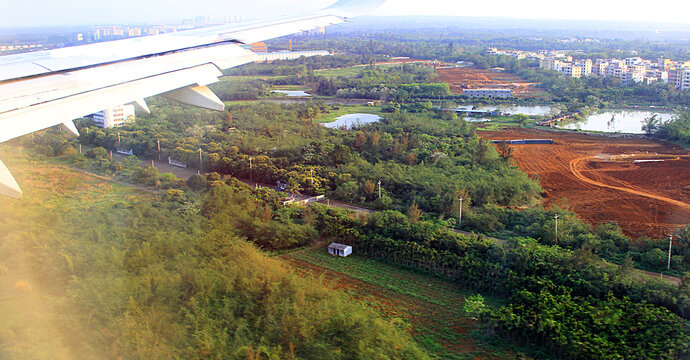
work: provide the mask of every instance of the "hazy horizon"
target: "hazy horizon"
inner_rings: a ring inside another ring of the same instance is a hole
[[[326,0],[307,0],[288,4],[278,0],[260,0],[249,3],[236,0],[208,0],[201,6],[194,2],[178,0],[122,0],[118,2],[92,2],[84,0],[66,0],[59,2],[49,2],[42,0],[11,0],[0,3],[0,28],[15,28],[85,26],[104,24],[147,24],[163,22],[172,22],[202,16],[221,19],[227,16],[242,16],[247,19],[293,15],[326,7],[335,1]],[[648,22],[684,26],[690,25],[684,12],[665,11],[661,12],[649,11],[649,8],[624,7],[611,3],[604,3],[591,0],[583,0],[578,6],[565,12],[554,7],[547,0],[532,0],[528,2],[515,2],[504,0],[498,2],[463,4],[441,0],[428,0],[421,4],[411,0],[388,0],[381,8],[372,14],[376,16],[446,16],[506,18],[524,20],[579,20]],[[665,3],[664,9],[682,8],[683,3],[678,0]]]

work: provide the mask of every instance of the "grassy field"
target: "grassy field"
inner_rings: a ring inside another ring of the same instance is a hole
[[[318,76],[333,77],[339,77],[337,76],[346,77],[355,77],[361,74],[361,73],[365,66],[356,66],[352,67],[330,69],[314,70],[314,74]]]
[[[71,298],[66,302],[66,279],[52,270],[73,266],[77,269],[84,265],[84,258],[78,258],[73,234],[83,234],[95,244],[102,239],[89,227],[92,223],[112,220],[113,232],[126,218],[127,210],[132,204],[156,195],[73,170],[67,166],[43,160],[39,157],[31,157],[17,147],[5,144],[0,146],[0,156],[12,173],[24,192],[21,201],[0,196],[0,330],[0,358],[43,359],[67,359],[84,358],[72,352],[88,335],[77,332],[88,328],[83,308],[75,308]],[[117,264],[117,259],[113,259],[112,263],[98,263],[93,265],[109,269],[103,272],[104,277],[110,276],[113,264]],[[82,247],[88,252],[94,254],[95,245],[89,244]],[[109,301],[118,301],[107,294],[98,294]],[[85,280],[76,276],[70,281],[79,282]],[[67,346],[67,341],[74,346]]]
[[[381,107],[377,106],[359,105],[341,105],[338,110],[332,110],[331,112],[323,114],[314,120],[315,122],[324,123],[333,122],[339,117],[343,115],[359,113],[378,115],[380,116],[384,113],[381,112]]]
[[[277,90],[296,91],[304,91],[308,92],[313,91],[311,87],[307,85],[274,85],[269,89],[273,90]]]
[[[59,199],[64,205],[80,207],[89,206],[110,205],[143,196],[152,196],[148,192],[107,180],[101,177],[77,171],[64,164],[64,160],[56,158],[52,159],[43,157],[39,155],[29,155],[17,147],[3,144],[0,148],[0,156],[8,167],[24,192],[22,202],[16,202],[0,197],[0,204],[5,205],[13,204],[24,207],[32,203],[49,204],[57,199],[56,194],[63,195]],[[32,156],[38,158],[32,160]],[[22,155],[17,156],[21,151]]]
[[[359,76],[366,67],[366,65],[357,65],[357,66],[341,68],[315,70],[313,74],[328,77],[355,77]],[[374,66],[380,69],[391,68],[389,67],[400,66],[400,64],[379,64]]]
[[[462,307],[466,296],[471,295],[450,282],[393,265],[354,254],[346,258],[335,257],[328,254],[324,247],[316,247],[279,255],[301,276],[319,278],[330,287],[344,291],[355,299],[377,309],[387,317],[400,319],[409,329],[418,343],[436,358],[443,359],[510,359],[519,356],[514,350],[480,341],[473,335],[474,323],[463,316]],[[496,299],[486,299],[490,305],[496,306],[500,304]]]

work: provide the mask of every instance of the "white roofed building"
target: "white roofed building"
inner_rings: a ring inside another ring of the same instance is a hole
[[[328,250],[329,254],[345,257],[351,254],[352,252],[352,247],[349,245],[342,244],[334,242],[333,241],[330,245],[329,243]]]

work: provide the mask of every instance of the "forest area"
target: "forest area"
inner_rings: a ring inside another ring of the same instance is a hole
[[[270,247],[300,236],[312,238],[315,232],[292,208],[280,207],[245,185],[213,183],[211,190],[200,192],[170,189],[161,196],[110,183],[48,162],[31,160],[29,156],[12,160],[20,181],[27,185],[27,196],[22,201],[0,198],[2,245],[0,249],[0,297],[1,305],[0,357],[10,359],[41,359],[52,358],[83,359],[202,359],[213,357],[228,359],[425,359],[429,357],[410,339],[403,325],[381,317],[378,313],[314,282],[294,276],[284,264],[269,258],[248,240]],[[3,155],[15,149],[3,147]]]
[[[673,273],[683,277],[680,286],[633,276],[633,268],[662,269],[665,264],[664,243],[654,239],[632,241],[614,224],[586,225],[567,209],[538,207],[539,186],[484,140],[474,125],[445,112],[429,109],[415,114],[400,110],[384,115],[382,121],[350,130],[328,129],[315,122],[317,116],[343,106],[316,102],[285,105],[261,103],[235,105],[223,114],[197,110],[158,100],[152,103],[153,114],[119,129],[96,129],[85,121],[78,124],[83,135],[77,140],[95,147],[84,155],[76,153],[76,140],[52,131],[19,141],[41,156],[57,157],[80,167],[90,168],[164,191],[163,201],[168,219],[194,215],[268,251],[283,250],[307,246],[317,239],[336,239],[351,245],[361,254],[442,277],[477,293],[506,299],[510,304],[499,309],[488,309],[477,295],[469,304],[468,315],[477,319],[481,333],[546,348],[553,356],[579,359],[628,357],[632,354],[644,354],[640,358],[674,358],[688,349],[689,279],[688,228],[678,230],[672,259]],[[321,195],[381,211],[363,219],[325,207],[294,208],[282,206],[281,194],[267,188],[249,189],[235,178],[271,184],[280,181],[289,185],[287,191]],[[156,157],[159,140],[163,157],[171,156],[198,166],[198,149],[202,149],[204,175],[195,175],[185,182],[150,168],[110,160],[107,149],[130,148],[143,157]],[[500,234],[510,240],[501,247],[480,237],[449,233],[458,210],[457,196],[463,196],[463,229]],[[139,249],[146,240],[139,236],[135,251],[124,257],[127,262],[148,262],[136,256],[159,258],[162,248]],[[551,230],[554,213],[560,216],[558,239]],[[215,226],[201,226],[195,237],[206,236]],[[139,226],[134,229],[141,237],[152,235]],[[274,352],[291,351],[288,342]],[[587,329],[588,341],[581,337],[582,329]],[[621,266],[604,265],[602,258]],[[379,198],[377,184],[380,179],[383,185]]]
[[[345,34],[295,38],[294,49],[326,49],[338,55],[247,65],[227,70],[219,82],[210,86],[227,107],[220,113],[193,108],[157,96],[146,100],[151,111],[118,128],[99,129],[87,117],[76,121],[80,136],[71,138],[57,128],[47,129],[0,145],[0,153],[26,191],[24,200],[0,199],[0,359],[78,358],[83,359],[439,359],[433,348],[405,319],[385,313],[345,291],[328,289],[322,278],[302,276],[278,256],[337,242],[350,245],[358,256],[440,279],[469,294],[459,306],[472,325],[474,339],[505,343],[520,349],[538,348],[546,359],[687,359],[690,354],[690,224],[675,231],[671,250],[667,238],[630,238],[615,222],[585,223],[567,205],[545,207],[539,179],[520,170],[507,142],[494,144],[483,136],[485,128],[431,102],[461,104],[470,100],[439,81],[435,68],[428,64],[377,64],[396,56],[448,62],[470,61],[478,68],[501,67],[547,91],[551,103],[568,112],[622,105],[653,104],[677,109],[675,118],[665,123],[652,116],[643,125],[647,136],[690,145],[690,96],[662,84],[624,86],[614,80],[599,78],[567,79],[530,61],[484,54],[486,47],[511,45],[516,48],[564,47],[555,39],[528,40],[503,35],[469,36],[401,32],[372,34],[355,39]],[[642,55],[687,56],[684,46],[614,40],[585,45],[584,54],[616,55],[616,51],[637,47]],[[367,107],[382,117],[369,124],[331,129],[322,125],[334,116]],[[183,179],[148,165],[151,160],[177,160],[200,174]],[[308,89],[314,97],[290,102],[270,92],[280,87]],[[329,204],[289,205],[287,199],[300,196],[325,195]],[[679,277],[679,284],[644,275],[641,270]],[[329,206],[332,200],[366,210],[355,212]],[[486,103],[531,103],[534,99],[482,100]],[[120,149],[135,154],[121,161],[111,155]],[[524,115],[508,126],[529,126],[530,118]],[[341,99],[367,100],[357,107],[341,104]],[[285,47],[285,38],[268,43],[276,48]]]

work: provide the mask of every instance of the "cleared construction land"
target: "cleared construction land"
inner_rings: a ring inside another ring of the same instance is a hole
[[[446,68],[438,68],[439,77],[441,81],[449,84],[452,93],[462,93],[462,89],[478,89],[482,88],[499,89],[511,89],[513,96],[521,98],[530,97],[542,97],[546,96],[546,92],[536,87],[535,83],[530,83],[512,74],[501,71],[495,71],[487,69],[479,69],[468,67],[450,67]]]
[[[625,233],[634,237],[645,236],[656,238],[669,235],[674,230],[690,222],[690,153],[670,143],[636,138],[614,138],[581,134],[518,128],[508,128],[497,131],[487,131],[483,133],[486,138],[494,140],[533,138],[554,138],[554,145],[512,145],[513,153],[518,166],[527,173],[538,178],[544,191],[544,206],[556,204],[574,211],[584,220],[592,224],[613,221],[619,224]]]

